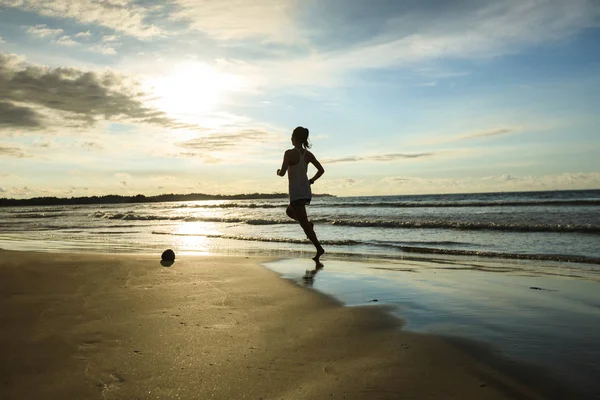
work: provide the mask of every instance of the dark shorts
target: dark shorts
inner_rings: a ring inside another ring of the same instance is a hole
[[[299,205],[309,205],[311,201],[311,199],[309,198],[307,199],[298,199],[290,202],[290,203],[292,206]]]

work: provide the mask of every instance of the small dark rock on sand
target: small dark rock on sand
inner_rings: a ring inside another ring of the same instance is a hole
[[[171,261],[171,262],[175,260],[175,254],[173,250],[169,249],[166,249],[162,254],[161,259],[164,261]]]

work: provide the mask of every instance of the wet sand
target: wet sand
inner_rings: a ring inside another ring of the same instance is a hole
[[[170,267],[162,267],[157,256],[66,254],[0,251],[0,353],[0,399],[13,399],[335,399],[539,399],[562,395],[541,385],[528,386],[526,379],[490,361],[486,350],[463,343],[459,345],[435,336],[412,333],[398,329],[400,322],[378,307],[343,307],[333,299],[300,287],[259,265],[269,259],[259,257],[227,256],[182,256]]]

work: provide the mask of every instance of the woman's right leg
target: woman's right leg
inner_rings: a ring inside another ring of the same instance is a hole
[[[296,218],[295,212],[291,204],[286,208],[286,214],[292,219],[298,221],[297,216]]]

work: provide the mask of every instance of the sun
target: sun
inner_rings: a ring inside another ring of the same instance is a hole
[[[229,74],[222,73],[207,64],[195,62],[175,65],[166,75],[155,78],[149,82],[153,100],[153,106],[180,120],[188,122],[194,122],[204,114],[215,109],[222,100],[226,92],[235,90],[237,82],[236,78]]]

